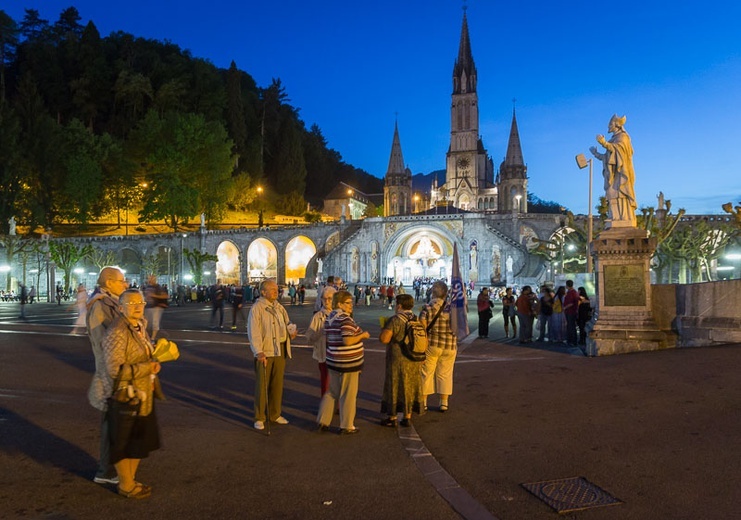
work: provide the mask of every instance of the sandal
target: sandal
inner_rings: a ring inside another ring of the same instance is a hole
[[[439,411],[443,413],[447,411],[448,411],[448,405],[446,404],[441,404],[439,408]]]
[[[139,499],[147,498],[151,495],[152,489],[151,487],[137,482],[132,490],[129,491],[125,491],[118,486],[118,494],[126,498]]]
[[[390,418],[390,417],[380,421],[380,425],[387,427],[396,427],[397,423],[397,419],[395,418]]]

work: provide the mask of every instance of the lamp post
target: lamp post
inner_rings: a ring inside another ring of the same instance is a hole
[[[263,216],[262,201],[261,197],[263,192],[263,188],[261,186],[257,186],[257,199],[258,205],[257,203],[258,209],[258,229],[262,229],[263,225],[264,225]]]
[[[593,271],[592,258],[590,254],[590,246],[593,236],[592,202],[593,172],[593,159],[591,158],[587,159],[584,154],[579,154],[575,157],[578,167],[581,169],[585,168],[588,164],[589,168],[588,212],[588,226],[586,246],[587,262],[587,271],[590,275]]]
[[[184,232],[181,236],[180,245],[180,270],[178,279],[179,285],[183,285],[184,258],[184,239],[188,236]]]
[[[352,199],[354,192],[351,188],[347,190],[348,200],[348,207],[349,219],[353,221],[353,216],[352,211],[353,203]]]

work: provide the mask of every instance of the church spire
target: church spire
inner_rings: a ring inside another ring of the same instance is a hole
[[[388,182],[389,177],[393,175],[405,174],[405,169],[398,129],[398,122],[395,122],[395,127],[390,158],[386,176]]]
[[[505,166],[524,166],[524,161],[520,142],[520,138],[517,123],[515,109],[513,105],[513,113],[510,133],[506,156],[504,162]]]
[[[476,91],[476,83],[477,73],[472,53],[468,27],[466,11],[464,7],[464,12],[460,39],[458,56],[455,63],[453,73],[453,93],[455,94]]]

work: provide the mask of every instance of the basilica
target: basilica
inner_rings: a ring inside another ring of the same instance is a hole
[[[477,87],[478,79],[466,14],[464,10],[458,53],[453,65],[450,122],[450,142],[445,158],[445,180],[434,180],[421,204],[419,194],[413,192],[411,170],[404,162],[398,123],[395,127],[383,196],[384,217],[365,219],[343,236],[336,248],[324,251],[323,268],[326,274],[338,274],[351,283],[379,283],[385,281],[408,284],[418,277],[450,279],[454,243],[461,253],[462,277],[474,285],[499,285],[521,283],[539,283],[548,275],[546,262],[528,252],[540,240],[549,240],[559,226],[559,215],[530,215],[527,210],[527,168],[524,162],[516,116],[513,109],[511,128],[505,158],[497,170],[480,133],[479,119],[480,109]],[[347,202],[347,209],[354,203],[351,197]]]
[[[479,120],[479,102],[477,90],[478,75],[472,52],[467,19],[464,11],[458,54],[453,67],[450,127],[450,143],[445,159],[445,180],[441,185],[435,180],[430,190],[429,207],[452,206],[466,211],[483,212],[527,212],[527,167],[524,163],[516,117],[514,109],[506,155],[495,177],[494,165],[480,133]],[[384,193],[384,216],[408,215],[416,205],[412,204],[411,170],[404,165],[400,139],[397,126],[394,133],[388,170],[386,174]]]

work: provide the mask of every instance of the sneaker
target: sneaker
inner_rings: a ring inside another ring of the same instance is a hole
[[[98,476],[96,475],[93,480],[95,483],[102,484],[116,484],[116,486],[119,482],[119,477],[116,475],[108,477],[106,476]]]
[[[264,430],[265,426],[264,425],[264,421],[255,421],[254,424],[254,428],[257,430]]]
[[[289,421],[282,416],[279,416],[278,418],[273,421],[274,422],[277,424],[284,425],[289,424]]]

